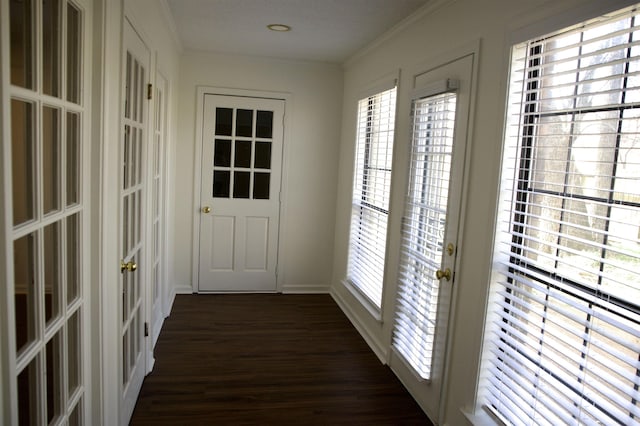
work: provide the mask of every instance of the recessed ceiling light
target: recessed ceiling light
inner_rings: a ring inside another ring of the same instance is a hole
[[[291,30],[291,27],[287,25],[283,24],[271,24],[266,27],[270,30],[280,32],[286,32]]]

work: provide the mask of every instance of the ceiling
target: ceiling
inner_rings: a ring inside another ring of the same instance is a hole
[[[427,3],[430,0],[167,0],[183,47],[190,50],[263,56],[289,59],[341,63]],[[275,32],[267,29],[268,24],[285,24],[291,27],[290,32]]]

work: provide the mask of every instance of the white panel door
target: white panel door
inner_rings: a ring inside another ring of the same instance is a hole
[[[121,390],[122,394],[121,415],[121,424],[128,424],[134,408],[147,368],[147,340],[145,336],[146,302],[147,292],[145,282],[148,269],[144,263],[147,256],[145,242],[146,223],[145,218],[147,146],[148,116],[147,86],[149,79],[151,53],[127,20],[125,20],[124,28],[123,71],[123,114],[122,118],[123,128],[120,150],[120,187],[121,279],[120,286],[122,294],[121,319]]]
[[[278,239],[284,107],[284,100],[204,94],[201,191],[200,197],[199,292],[265,291],[275,291]]]

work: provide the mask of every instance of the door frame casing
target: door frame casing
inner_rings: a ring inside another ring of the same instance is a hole
[[[284,101],[284,119],[281,180],[279,206],[279,220],[276,277],[276,292],[282,293],[284,264],[283,257],[283,243],[286,230],[284,226],[286,214],[286,202],[289,149],[291,115],[293,98],[292,94],[285,92],[263,91],[215,87],[211,86],[196,86],[196,122],[193,161],[194,177],[192,218],[193,222],[192,253],[192,281],[191,285],[193,293],[199,293],[200,228],[201,184],[202,171],[201,156],[203,141],[204,107],[204,101],[205,95],[216,95],[280,100]]]

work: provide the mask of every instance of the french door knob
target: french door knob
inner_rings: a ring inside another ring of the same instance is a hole
[[[132,272],[136,270],[137,269],[137,265],[135,262],[131,261],[125,263],[124,260],[121,260],[120,269],[121,267],[121,273],[123,273],[126,271]]]
[[[202,212],[206,214],[210,213],[211,212],[211,208],[208,206],[206,206],[202,208]]]
[[[442,270],[437,270],[436,273],[436,278],[439,280],[443,278],[444,278],[448,281],[450,281],[451,277],[451,270],[448,268],[447,267],[444,271]]]

